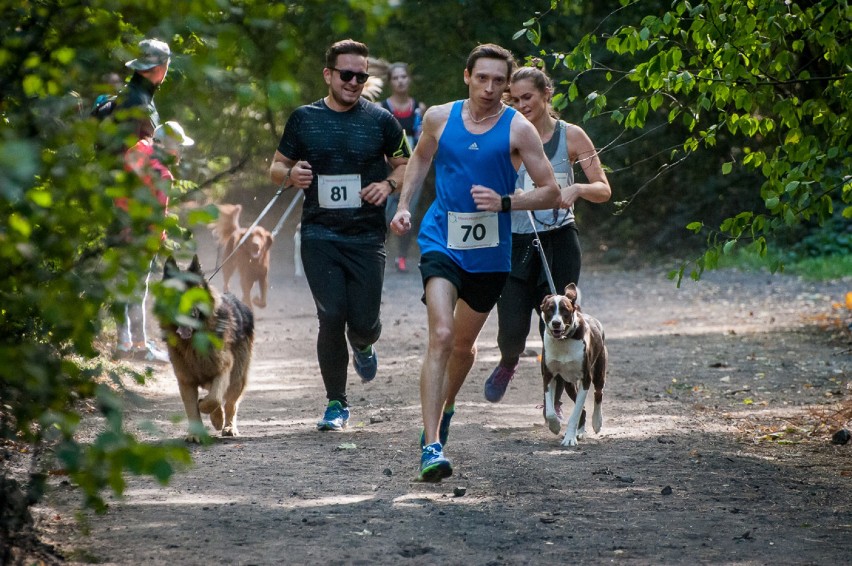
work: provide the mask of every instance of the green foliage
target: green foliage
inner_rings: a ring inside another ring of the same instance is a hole
[[[606,114],[628,131],[663,123],[682,137],[671,157],[693,159],[697,155],[718,155],[718,144],[724,143],[730,153],[719,163],[716,174],[729,175],[741,170],[759,180],[760,203],[723,220],[718,229],[707,228],[706,254],[677,272],[678,279],[688,270],[692,278],[717,265],[719,257],[741,244],[754,244],[762,254],[785,228],[814,220],[821,225],[840,207],[844,219],[852,218],[852,159],[849,121],[852,114],[852,75],[848,67],[852,54],[849,31],[852,9],[847,1],[798,2],[711,0],[692,2],[677,0],[667,7],[624,0],[613,30],[598,28],[584,35],[572,50],[548,52],[557,66],[564,66],[572,75],[567,88],[568,100],[579,100],[584,78],[591,73],[606,80],[585,96],[587,119]],[[533,44],[540,25],[551,15],[546,12],[524,23],[524,30],[531,33]]]
[[[195,249],[189,231],[193,224],[205,225],[214,218],[212,207],[189,206],[221,192],[233,182],[249,190],[265,177],[265,163],[277,144],[285,112],[323,92],[320,76],[325,48],[333,40],[377,32],[389,16],[389,2],[364,0],[299,2],[189,0],[185,2],[110,0],[75,2],[58,1],[5,3],[0,8],[0,25],[4,31],[0,49],[0,247],[0,444],[31,445],[30,454],[51,454],[53,458],[33,458],[34,478],[45,477],[45,469],[62,468],[83,491],[88,505],[103,511],[102,490],[123,493],[125,472],[152,476],[164,483],[190,459],[183,444],[141,442],[122,428],[121,386],[127,375],[106,361],[96,346],[106,323],[124,301],[136,296],[154,254],[174,253],[185,256]],[[125,171],[121,154],[94,148],[112,146],[123,135],[110,119],[99,123],[88,114],[96,95],[111,91],[103,76],[110,72],[128,74],[123,63],[134,57],[138,40],[153,36],[169,42],[173,52],[171,69],[156,98],[161,120],[178,120],[197,143],[173,172],[180,180],[170,188],[170,213],[164,216],[161,207],[135,175]],[[83,443],[77,437],[83,407],[93,403],[104,424],[92,442]],[[157,290],[178,316],[210,299],[188,293],[181,306],[169,302],[178,295]],[[133,197],[127,212],[113,205],[118,197]],[[216,340],[199,332],[202,347],[218,347]],[[8,458],[0,456],[0,474],[9,475]],[[239,177],[242,169],[250,165],[258,171]],[[164,245],[159,238],[163,229],[169,236]],[[141,382],[145,375],[130,373]]]

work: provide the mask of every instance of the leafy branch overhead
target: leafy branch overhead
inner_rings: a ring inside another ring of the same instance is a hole
[[[850,140],[852,109],[852,9],[847,1],[797,2],[717,0],[694,2],[675,0],[668,9],[657,12],[655,3],[622,0],[620,22],[631,15],[637,23],[604,30],[606,18],[596,30],[581,37],[572,50],[541,52],[570,71],[571,79],[564,81],[565,93],[554,98],[555,106],[579,99],[581,80],[592,80],[597,88],[585,95],[586,118],[607,115],[625,129],[646,129],[663,122],[682,133],[682,143],[670,153],[671,162],[678,163],[716,145],[722,137],[732,147],[728,158],[718,163],[718,172],[728,176],[739,168],[754,173],[762,180],[759,189],[762,207],[732,216],[715,229],[695,221],[687,229],[707,233],[707,251],[694,262],[691,274],[694,279],[741,243],[748,243],[764,256],[776,233],[784,227],[812,220],[824,222],[840,207],[844,218],[852,220],[852,157]],[[541,24],[551,15],[548,11],[527,21],[519,33],[538,45]],[[680,281],[687,266],[683,265],[671,275]],[[563,2],[553,0],[552,11]]]

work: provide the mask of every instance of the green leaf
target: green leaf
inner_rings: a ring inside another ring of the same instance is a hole
[[[30,237],[32,230],[31,224],[28,220],[17,213],[13,213],[8,217],[9,227],[16,231],[26,239]]]
[[[44,87],[43,80],[37,75],[30,74],[25,76],[23,82],[24,94],[29,97],[40,97],[44,92]]]
[[[75,49],[67,46],[58,49],[54,51],[52,55],[54,59],[62,65],[66,65],[70,63],[75,57],[76,53]]]
[[[48,208],[52,206],[53,202],[53,196],[50,192],[42,190],[43,191],[29,191],[28,196],[33,203],[43,208]]]
[[[802,132],[798,129],[791,129],[787,134],[784,141],[785,145],[791,145],[798,144],[801,140],[802,136]]]
[[[724,175],[726,175],[731,173],[733,168],[733,163],[731,162],[727,162],[722,164],[722,171]]]
[[[573,101],[577,99],[578,95],[579,95],[578,90],[576,83],[572,82],[569,86],[568,93],[568,97],[569,101]]]

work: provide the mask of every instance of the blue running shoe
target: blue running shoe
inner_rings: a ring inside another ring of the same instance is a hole
[[[377,366],[378,362],[375,348],[371,346],[368,353],[358,351],[357,349],[353,348],[353,363],[357,374],[361,377],[363,382],[370,382],[375,378],[377,371]]]
[[[420,480],[424,482],[440,482],[443,478],[452,476],[452,466],[448,459],[443,456],[441,443],[433,443],[422,448],[420,476]]]
[[[493,371],[489,378],[486,380],[484,388],[484,396],[489,402],[496,403],[502,400],[509,383],[512,379],[514,375],[516,366],[512,368],[507,368],[499,364]]]
[[[334,400],[329,402],[322,419],[317,424],[317,430],[322,431],[339,431],[345,429],[349,419],[350,413],[348,408],[343,407],[340,401]]]
[[[442,446],[447,445],[450,422],[454,414],[454,405],[449,411],[445,411],[442,415],[442,418],[439,427],[439,441]],[[425,445],[425,431],[421,430],[420,444],[421,450]]]

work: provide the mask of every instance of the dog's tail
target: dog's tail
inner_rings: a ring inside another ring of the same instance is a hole
[[[240,231],[239,219],[242,208],[240,204],[218,204],[219,214],[218,220],[212,228],[212,232],[217,239],[220,245],[223,245],[230,240],[234,233]]]

